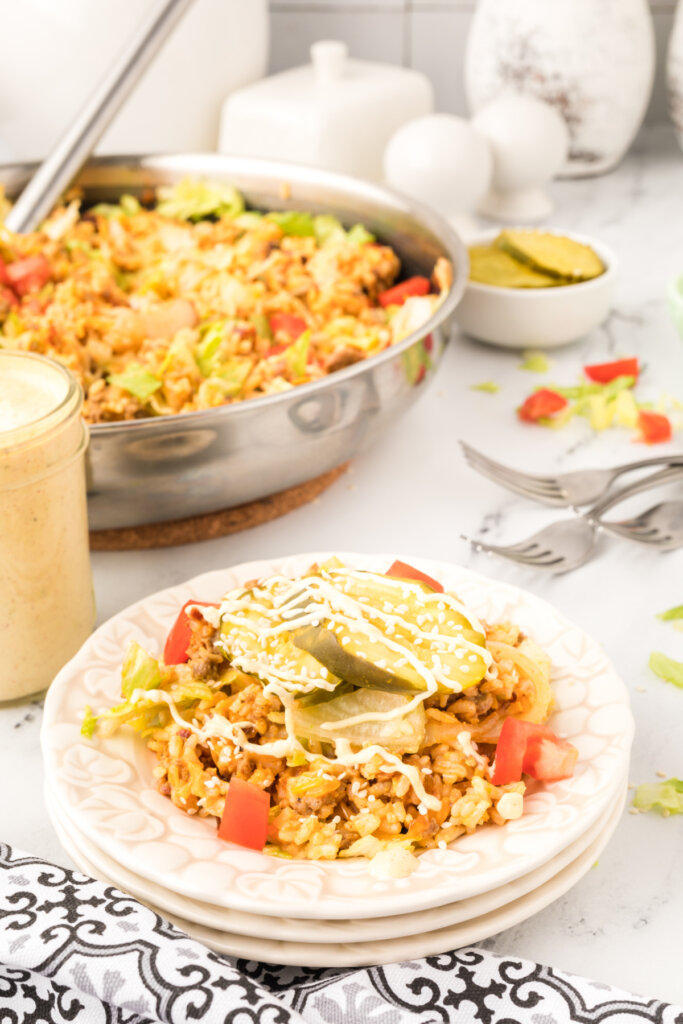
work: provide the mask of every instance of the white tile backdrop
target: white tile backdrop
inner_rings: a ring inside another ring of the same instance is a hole
[[[342,39],[348,43],[352,55],[363,58],[398,63],[417,68],[429,75],[435,88],[438,109],[459,114],[466,114],[462,75],[462,57],[475,0],[270,0],[272,15],[271,72],[307,62],[309,44],[320,38]],[[667,118],[665,79],[666,46],[677,0],[651,0],[657,43],[657,77],[648,115],[649,122],[663,121]]]

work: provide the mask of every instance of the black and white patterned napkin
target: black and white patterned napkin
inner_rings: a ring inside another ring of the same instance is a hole
[[[646,1021],[662,1024],[683,1024],[683,1008],[643,998],[523,960],[502,958],[475,947],[390,966],[338,971],[273,966],[214,954],[121,890],[0,844],[0,1024],[214,1024],[435,1024],[571,1024],[623,1024]]]

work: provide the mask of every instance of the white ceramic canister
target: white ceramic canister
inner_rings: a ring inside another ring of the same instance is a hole
[[[2,158],[20,160],[42,158],[70,123],[140,23],[159,2],[154,0],[0,0],[0,11],[7,35],[0,70],[0,146]],[[131,94],[98,146],[98,152],[119,153],[215,150],[217,140],[220,106],[228,93],[265,75],[268,61],[269,17],[267,0],[195,0]]]
[[[39,355],[0,350],[0,651],[0,703],[19,700],[44,691],[62,666],[73,656],[92,630],[95,613],[89,551],[85,472],[85,455],[89,434],[80,414],[83,397],[77,381],[59,364]]]
[[[412,69],[349,58],[346,43],[322,40],[311,46],[311,64],[277,74],[231,94],[223,105],[218,151],[231,155],[264,157],[297,162],[375,180],[382,179],[384,151],[392,135],[406,122],[430,113],[433,108],[433,90],[426,76]]]
[[[563,115],[571,135],[569,156],[562,172],[565,176],[577,177],[605,172],[617,164],[626,152],[642,122],[652,89],[655,61],[654,29],[647,0],[479,0],[467,45],[465,64],[465,85],[470,108],[475,111],[505,91],[528,92],[553,105]]]
[[[676,10],[674,22],[669,41],[667,64],[667,82],[668,88],[669,110],[679,144],[683,149],[683,4],[679,1]]]

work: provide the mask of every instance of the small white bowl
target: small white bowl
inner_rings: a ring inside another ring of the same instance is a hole
[[[585,282],[546,288],[509,288],[469,281],[462,299],[455,311],[455,318],[462,330],[476,339],[497,345],[512,348],[554,348],[581,338],[605,320],[611,307],[617,273],[617,258],[611,249],[594,239],[571,232],[552,231],[552,233],[572,238],[591,247],[601,258],[606,268],[604,274]],[[468,239],[468,246],[491,243],[500,232],[498,228]]]

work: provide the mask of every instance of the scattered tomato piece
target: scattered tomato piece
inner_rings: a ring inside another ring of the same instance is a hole
[[[663,414],[645,410],[641,410],[638,415],[638,425],[642,441],[647,444],[651,444],[662,443],[670,441],[672,437],[672,426],[671,422],[667,416]]]
[[[174,665],[186,663],[189,657],[188,650],[192,634],[189,617],[186,612],[187,608],[192,606],[219,607],[219,603],[196,601],[187,601],[181,609],[175,622],[168,635],[164,649],[164,661],[166,665]]]
[[[640,372],[639,361],[637,357],[634,357],[605,363],[588,365],[584,367],[584,373],[591,381],[602,384],[606,384],[622,376],[627,376],[637,378]]]
[[[525,422],[536,422],[541,419],[552,416],[566,408],[569,401],[562,395],[552,390],[543,388],[529,396],[518,410],[518,417]]]
[[[230,781],[220,824],[218,830],[218,836],[226,841],[255,850],[262,850],[265,845],[267,837],[270,797],[267,792],[248,782],[233,777]]]
[[[419,276],[415,276],[379,294],[378,298],[380,305],[386,308],[393,305],[399,306],[403,304],[409,297],[426,295],[430,292],[431,288],[430,282],[427,278]]]
[[[42,254],[17,260],[5,266],[6,272],[10,285],[18,295],[23,296],[31,292],[39,291],[50,279],[52,275],[51,266]]]
[[[439,582],[412,566],[397,559],[387,571],[386,575],[397,578],[417,580],[426,584],[433,590],[437,592],[443,592],[444,588]]]
[[[307,325],[304,319],[295,315],[287,313],[275,313],[269,319],[269,323],[270,329],[274,335],[280,332],[287,334],[295,341],[307,328]],[[274,354],[271,349],[268,354]],[[283,349],[288,346],[282,346]],[[281,346],[274,346],[278,348]]]
[[[496,748],[495,759],[491,780],[493,784],[499,786],[520,781],[523,772],[538,780],[551,781],[569,777],[573,774],[579,752],[572,745],[556,736],[548,727],[510,717],[504,721]]]

